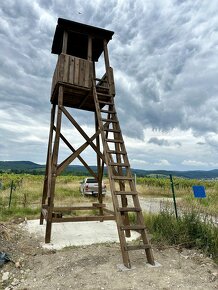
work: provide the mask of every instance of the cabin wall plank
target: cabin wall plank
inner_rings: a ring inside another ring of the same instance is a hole
[[[93,65],[92,61],[87,60],[76,57],[62,53],[62,54],[59,55],[56,67],[54,73],[52,83],[52,88],[51,92],[52,94],[55,88],[55,87],[58,82],[62,82],[69,83],[69,84],[83,87],[87,88],[91,88],[92,83],[93,71]]]

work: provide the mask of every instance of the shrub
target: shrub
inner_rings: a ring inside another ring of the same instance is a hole
[[[156,215],[144,215],[145,223],[153,236],[153,241],[163,244],[178,245],[189,248],[196,248],[202,250],[206,255],[211,256],[218,263],[218,229],[212,220],[208,220],[205,216],[203,216],[195,211],[187,212],[180,216],[177,221],[174,214],[169,211],[165,210],[160,213]]]

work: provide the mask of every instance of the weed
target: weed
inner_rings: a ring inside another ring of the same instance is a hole
[[[12,207],[10,208],[1,208],[0,211],[0,220],[4,221],[13,219],[20,218],[28,217],[29,219],[39,217],[40,212],[40,208],[24,208]]]
[[[153,237],[153,241],[160,244],[179,245],[189,248],[196,248],[202,250],[206,254],[212,257],[218,263],[218,229],[212,220],[208,220],[206,217],[202,217],[202,215],[195,211],[186,212],[177,219],[175,218],[174,214],[167,210],[163,210],[158,214],[144,214],[145,223],[147,226]]]

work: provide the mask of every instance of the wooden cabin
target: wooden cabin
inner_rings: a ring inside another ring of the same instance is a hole
[[[57,104],[58,94],[58,89],[59,85],[62,85],[64,89],[64,96],[63,105],[69,107],[91,111],[95,111],[95,108],[92,93],[92,82],[96,81],[97,91],[106,94],[110,94],[115,96],[115,90],[113,73],[113,69],[110,67],[109,62],[107,47],[108,42],[112,39],[114,32],[64,19],[59,18],[56,28],[52,46],[52,53],[58,54],[58,58],[52,81],[51,96],[51,104]],[[96,71],[95,67],[102,53],[104,53],[105,70],[105,74],[99,78],[96,77],[95,72]]]

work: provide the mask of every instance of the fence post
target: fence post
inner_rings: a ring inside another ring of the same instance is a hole
[[[10,190],[9,203],[8,207],[9,205],[9,209],[11,205],[12,195],[14,185],[13,184],[13,179],[11,182]]]
[[[175,211],[176,219],[178,219],[177,207],[176,202],[175,194],[174,185],[173,181],[172,174],[168,175],[170,176],[171,187],[173,196],[174,207]]]

